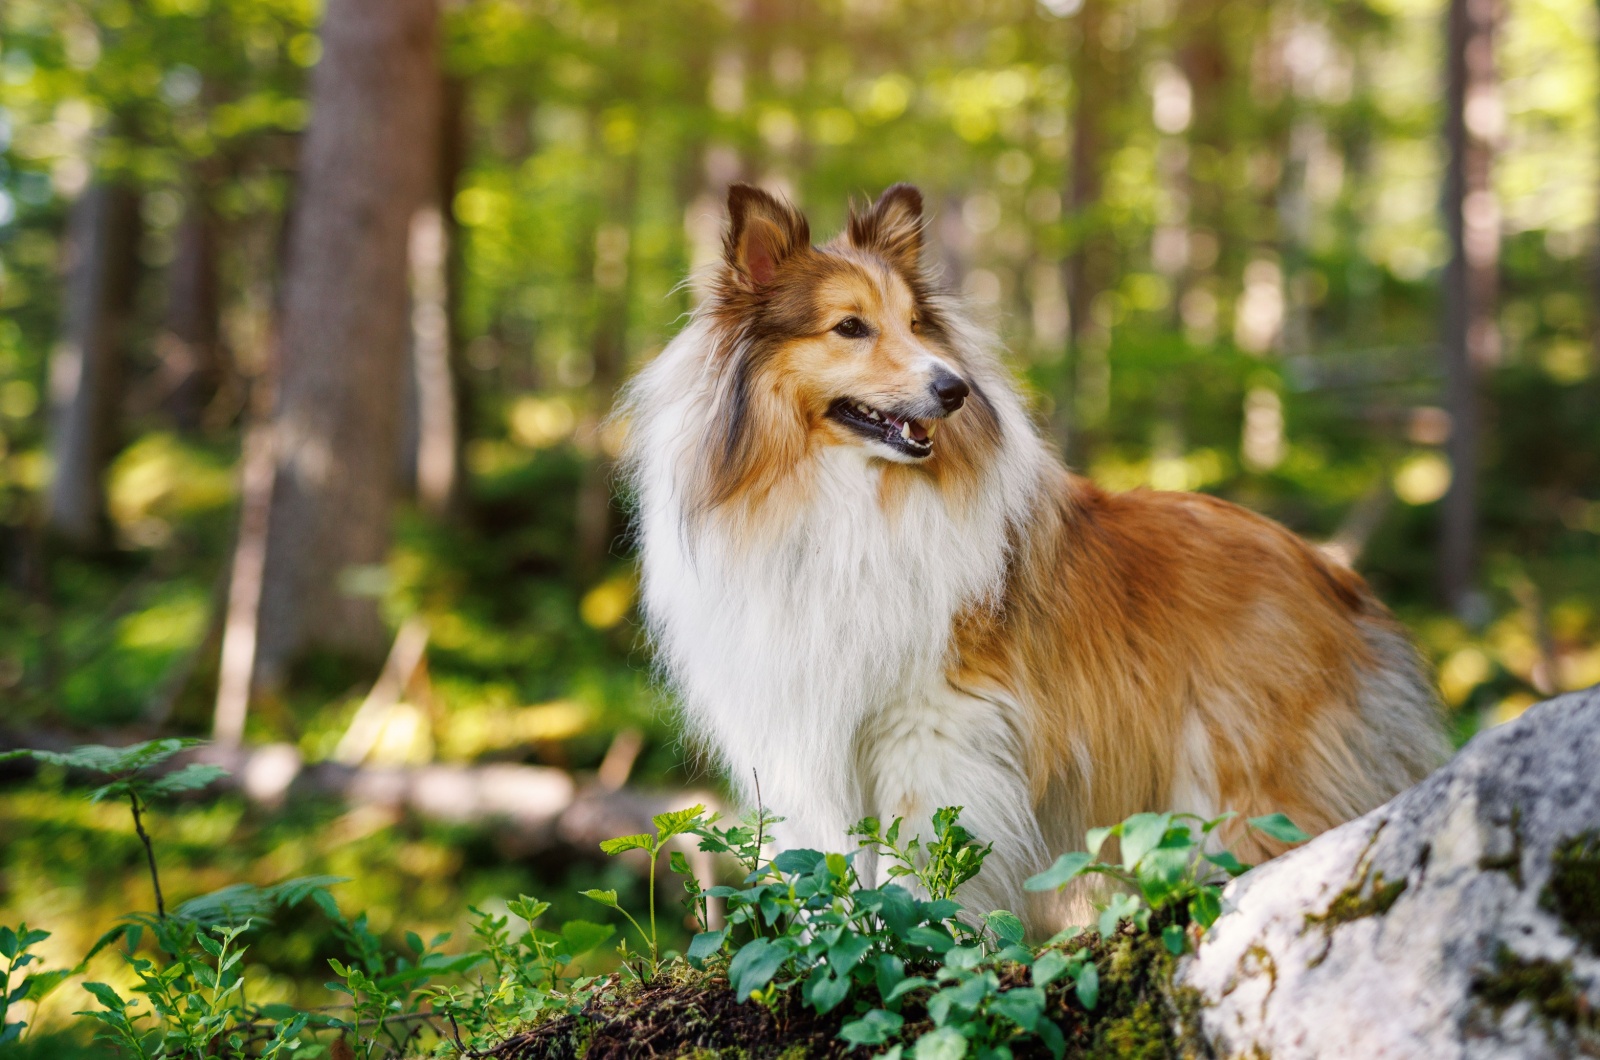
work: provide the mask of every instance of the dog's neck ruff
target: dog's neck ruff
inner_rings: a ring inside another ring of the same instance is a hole
[[[631,438],[628,468],[637,495],[646,618],[662,665],[674,683],[690,731],[720,758],[749,802],[757,776],[766,807],[788,818],[787,841],[838,849],[843,828],[867,812],[871,778],[861,777],[856,742],[863,722],[879,710],[916,700],[942,679],[955,619],[963,610],[998,604],[1005,581],[1011,539],[1032,510],[1042,474],[1042,450],[1009,383],[980,347],[971,354],[1000,422],[1000,443],[981,466],[977,489],[952,498],[929,475],[919,475],[886,506],[880,480],[890,466],[853,446],[818,446],[794,472],[799,493],[764,517],[762,501],[700,509],[699,457],[719,436],[710,329],[697,321],[683,333],[631,385],[626,407]]]

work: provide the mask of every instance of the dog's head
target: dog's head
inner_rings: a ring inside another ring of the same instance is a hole
[[[846,230],[825,246],[812,246],[808,222],[794,207],[757,188],[736,184],[730,191],[724,258],[714,277],[708,309],[715,332],[721,397],[717,417],[721,438],[713,472],[719,500],[820,446],[850,446],[882,461],[939,468],[945,450],[959,447],[962,434],[993,432],[994,418],[955,338],[950,308],[936,293],[922,265],[924,219],[920,192],[900,183],[863,210],[852,210]]]

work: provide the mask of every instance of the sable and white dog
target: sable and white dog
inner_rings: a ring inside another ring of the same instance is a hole
[[[622,411],[629,424],[628,475],[637,495],[645,616],[693,732],[717,754],[747,798],[757,774],[766,807],[786,817],[781,844],[848,850],[847,828],[866,814],[922,826],[940,805],[963,806],[962,824],[995,847],[981,875],[962,891],[969,907],[1014,909],[1044,932],[1057,912],[1028,903],[1021,881],[1082,841],[1085,830],[1142,811],[1285,813],[1313,834],[1365,812],[1425,775],[1446,752],[1433,692],[1408,638],[1357,575],[1334,564],[1276,523],[1206,495],[1140,491],[1113,496],[1067,471],[1041,441],[991,343],[930,280],[922,265],[922,198],[910,185],[895,185],[827,245],[812,246],[807,221],[791,206],[753,187],[731,188],[724,257],[692,322],[630,385]]]

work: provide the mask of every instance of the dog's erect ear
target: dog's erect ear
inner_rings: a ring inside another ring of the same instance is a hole
[[[924,224],[922,195],[913,185],[898,183],[887,189],[868,209],[859,213],[852,209],[848,226],[849,243],[859,249],[875,252],[906,273],[914,274],[920,270]]]
[[[810,236],[808,222],[794,207],[758,188],[740,183],[731,186],[728,193],[729,225],[725,238],[725,258],[736,279],[746,287],[761,287],[770,283],[783,263],[794,255],[810,248]]]

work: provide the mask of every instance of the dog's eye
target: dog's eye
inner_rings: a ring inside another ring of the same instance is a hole
[[[869,332],[867,326],[859,318],[852,316],[844,319],[832,329],[838,334],[847,338],[863,338],[868,336]]]

